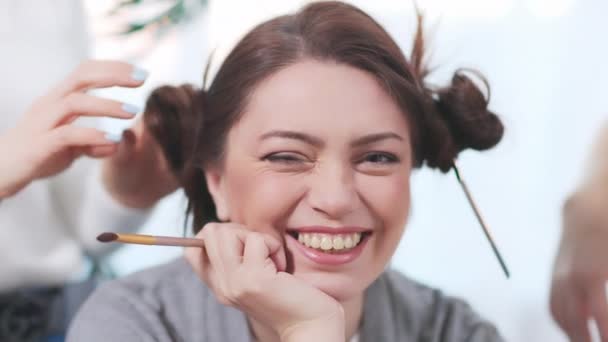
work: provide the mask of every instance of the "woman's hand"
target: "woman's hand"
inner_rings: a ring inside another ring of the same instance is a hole
[[[564,214],[564,225],[562,239],[555,264],[551,291],[550,306],[553,317],[560,326],[568,335],[571,341],[591,342],[587,319],[593,318],[596,322],[602,341],[608,341],[608,306],[606,281],[608,280],[608,216],[605,211],[606,201],[602,196],[597,196],[591,192],[577,194],[569,200],[565,207]]]
[[[114,117],[126,119],[134,116],[138,109],[131,105],[86,94],[87,90],[114,86],[135,87],[142,85],[146,73],[126,63],[109,61],[85,61],[68,77],[48,93],[36,100],[15,127],[0,135],[0,198],[11,196],[36,179],[52,176],[69,167],[74,160],[84,155],[97,158],[109,156],[117,150],[116,144],[119,138],[93,128],[81,127],[70,124],[80,116]]]
[[[343,309],[338,302],[321,291],[285,272],[286,266],[285,250],[280,240],[272,236],[252,231],[240,225],[231,223],[209,223],[196,235],[205,241],[205,248],[187,248],[186,257],[198,275],[212,290],[221,303],[238,308],[250,317],[270,328],[284,341],[309,341],[313,339],[318,342],[325,341],[344,341],[345,327]]]

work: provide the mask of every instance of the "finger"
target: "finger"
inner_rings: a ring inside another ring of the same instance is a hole
[[[122,138],[118,146],[118,149],[116,154],[117,162],[122,164],[127,163],[133,159],[133,154],[136,148],[137,139],[135,135],[131,129],[128,129],[122,132]]]
[[[276,268],[277,266],[277,271],[282,272],[286,272],[287,266],[287,260],[286,251],[284,247],[284,241],[279,241],[280,245],[278,249],[277,248],[275,252],[271,252],[271,258],[275,264]]]
[[[591,314],[595,321],[601,337],[601,341],[608,341],[608,299],[606,293],[606,284],[602,280],[598,285],[594,287],[589,295],[589,302]]]
[[[51,131],[48,135],[49,146],[57,148],[75,147],[94,146],[98,146],[115,145],[120,138],[116,136],[93,128],[68,125],[59,127]]]
[[[572,294],[574,296],[567,301],[567,305],[565,315],[564,329],[568,335],[571,341],[591,342],[591,338],[588,325],[588,320],[589,316],[583,308],[579,297]]]
[[[553,279],[552,284],[550,295],[550,302],[549,300],[550,308],[550,312],[552,316],[555,321],[561,328],[565,330],[566,319],[564,314],[566,309],[565,299],[563,293],[566,293],[565,286],[560,279]]]
[[[566,331],[571,342],[591,342],[591,338],[590,335],[586,321],[585,320],[585,324],[582,324],[570,327],[570,329]]]
[[[286,253],[284,245],[284,240],[277,239],[276,237],[267,234],[263,234],[265,240],[268,244],[268,246],[270,253],[270,257],[273,261],[278,271],[285,271],[287,266]]]
[[[57,98],[61,98],[73,92],[80,92],[96,88],[104,88],[113,86],[130,87],[137,87],[141,85],[147,77],[147,72],[128,63],[116,61],[98,60],[89,60],[80,64],[72,74],[62,82],[51,92],[50,96]]]
[[[280,253],[284,255],[284,250],[281,242],[272,236],[256,232],[252,232],[247,235],[243,255],[243,264],[247,267],[255,267],[259,269],[260,265],[265,266],[268,259],[272,260],[278,270],[285,268],[285,262],[281,262],[280,258],[273,259],[272,256]]]
[[[184,256],[188,263],[203,282],[210,286],[209,275],[211,271],[211,267],[204,247],[187,247],[184,252]]]
[[[244,243],[247,232],[238,228],[233,227],[229,224],[219,224],[206,225],[203,229],[208,230],[204,236],[206,249],[211,265],[219,271],[225,274],[237,268],[242,262]]]
[[[58,102],[53,110],[53,114],[48,116],[45,127],[52,128],[69,123],[80,116],[112,117],[114,118],[131,119],[141,110],[137,106],[108,99],[105,99],[82,93],[71,93]]]
[[[230,283],[229,279],[240,263],[241,255],[238,250],[234,249],[235,244],[234,240],[238,239],[234,232],[231,238],[225,235],[226,231],[231,229],[229,224],[213,223],[208,223],[203,227],[201,236],[205,242],[204,254],[206,255],[208,262],[207,266],[203,271],[207,283],[223,304],[229,304],[223,300],[228,300],[230,291]]]
[[[186,247],[184,251],[184,255],[186,259],[191,266],[198,275],[205,281],[204,273],[204,271],[208,265],[208,260],[206,256],[206,250],[203,244],[203,247]],[[195,237],[204,240],[203,233],[204,233],[202,229],[200,229]]]
[[[134,133],[138,136],[146,137],[148,140],[149,132],[147,128],[146,130],[146,126],[143,117],[141,117],[133,123],[132,129]]]
[[[83,147],[83,154],[84,154],[92,158],[104,158],[112,155],[115,154],[118,149],[118,147],[115,143],[111,145],[95,146],[91,146]]]

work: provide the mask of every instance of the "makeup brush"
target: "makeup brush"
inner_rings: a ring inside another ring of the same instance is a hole
[[[189,247],[204,247],[204,240],[195,238],[185,238],[175,237],[157,236],[134,234],[121,234],[109,232],[101,233],[97,238],[98,241],[106,243],[111,242],[119,242],[131,244],[154,245]]]
[[[111,242],[119,242],[131,244],[154,245],[189,247],[204,247],[204,240],[195,238],[187,238],[173,237],[157,236],[134,234],[121,234],[109,232],[101,233],[97,238],[98,241],[106,243]],[[473,210],[494,253],[506,277],[509,278],[510,274],[505,262],[483,218],[466,184],[462,178],[456,165],[454,162],[453,169],[458,180],[465,194],[470,205]]]
[[[488,227],[482,217],[480,211],[477,206],[466,184],[462,178],[458,169],[455,163],[453,165],[453,169],[458,180],[466,196],[469,203],[475,214],[477,219],[480,224],[487,239],[490,244],[493,251],[506,277],[509,278],[510,274],[505,262],[502,257],[500,252],[492,236]]]

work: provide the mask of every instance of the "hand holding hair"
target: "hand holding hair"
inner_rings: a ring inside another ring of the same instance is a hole
[[[126,119],[131,118],[140,110],[135,106],[86,94],[87,90],[114,86],[135,87],[142,85],[146,77],[146,72],[127,63],[112,61],[84,61],[74,72],[46,94],[35,101],[15,126],[2,134],[0,140],[0,198],[12,196],[36,179],[52,176],[69,167],[73,161],[84,155],[96,158],[107,157],[115,152],[120,138],[97,129],[72,125],[74,121],[81,116],[110,117]]]
[[[152,136],[144,118],[138,118],[132,127],[125,131],[117,148],[117,152],[108,158],[105,158],[102,164],[102,179],[106,188],[113,198],[127,207],[136,208],[150,208],[158,201],[178,188],[177,180],[170,170],[166,160],[158,143]]]

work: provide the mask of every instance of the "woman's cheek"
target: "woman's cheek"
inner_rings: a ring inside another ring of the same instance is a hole
[[[250,223],[259,226],[273,226],[276,222],[286,220],[290,213],[290,209],[297,205],[297,201],[301,199],[302,195],[305,190],[305,186],[302,177],[295,177],[285,174],[274,174],[266,173],[251,177],[239,188],[234,188],[234,196],[238,198],[239,206],[246,224]]]
[[[378,177],[366,177],[360,181],[359,193],[367,204],[372,207],[373,215],[382,221],[386,224],[393,223],[393,224],[404,223],[408,215],[410,206],[410,198],[409,177],[401,174]]]

